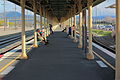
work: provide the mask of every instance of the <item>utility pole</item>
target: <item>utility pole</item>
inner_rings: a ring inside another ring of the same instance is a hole
[[[17,29],[16,22],[16,3],[15,6],[15,29]]]
[[[4,30],[5,32],[6,24],[6,14],[5,5],[6,1],[4,0],[4,5],[3,3],[4,7]]]

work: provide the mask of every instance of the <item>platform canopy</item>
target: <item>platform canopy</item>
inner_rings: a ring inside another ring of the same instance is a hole
[[[42,14],[45,14],[42,12],[46,11],[46,13],[47,13],[49,17],[55,17],[59,22],[62,21],[66,20],[72,16],[74,16],[74,15],[79,13],[79,6],[81,6],[80,3],[82,3],[82,6],[84,10],[87,6],[87,0],[26,0],[26,8],[32,11],[33,11],[33,3],[35,3],[37,8],[37,13],[45,17],[46,16]],[[94,6],[106,0],[93,0],[93,6]],[[20,0],[7,0],[14,3],[18,5],[20,5]],[[74,8],[75,6],[75,10],[74,12]],[[62,19],[63,18],[65,19]]]
[[[107,7],[105,8],[116,8],[116,4],[113,4]]]

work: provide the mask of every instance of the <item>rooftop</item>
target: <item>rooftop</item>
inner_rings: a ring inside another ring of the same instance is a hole
[[[83,9],[87,7],[87,0],[26,0],[26,8],[32,11],[33,11],[33,3],[37,4],[36,5],[38,15],[39,14],[43,16],[45,16],[43,12],[46,12],[50,18],[51,17],[57,18],[58,21],[63,21],[71,17],[72,16],[76,15],[74,14],[79,14],[80,9],[78,8],[81,6],[80,3],[82,3],[82,6]],[[93,0],[93,6],[94,6],[106,0]],[[20,5],[20,0],[7,0],[12,2],[14,3]],[[75,10],[74,12],[74,8],[75,6]],[[65,17],[64,18],[64,19],[61,18]]]

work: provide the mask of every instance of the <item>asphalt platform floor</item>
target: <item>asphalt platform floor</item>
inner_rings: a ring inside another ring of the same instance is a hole
[[[94,60],[87,60],[85,56],[87,56],[86,55],[82,49],[77,48],[77,43],[74,43],[72,39],[68,38],[66,33],[58,31],[57,31],[53,33],[55,34],[50,35],[48,39],[49,39],[49,44],[47,45],[42,45],[37,48],[32,49],[28,54],[29,55],[29,59],[27,60],[21,60],[11,72],[2,79],[5,80],[114,80],[114,70],[113,70],[109,67],[100,67],[96,62],[97,60],[101,60],[97,57],[96,56]]]

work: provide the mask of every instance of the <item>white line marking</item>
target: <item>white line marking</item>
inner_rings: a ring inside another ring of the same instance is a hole
[[[14,49],[9,51],[10,52],[5,53],[1,59],[0,57],[0,61],[4,60],[4,59],[9,57],[7,56],[9,56],[21,49],[21,46],[19,46],[15,48]],[[28,44],[34,41],[35,40],[31,40],[28,42],[25,43]]]
[[[33,39],[28,42],[25,43],[28,44],[34,41],[34,39]]]
[[[0,62],[1,61],[11,55],[17,51],[21,49],[21,46],[18,47],[4,54],[2,58],[0,58]]]
[[[11,72],[15,67],[15,65],[20,61],[18,61],[16,62],[4,70],[1,74],[3,76],[4,76]],[[20,45],[19,47],[17,47],[14,49],[10,51],[5,54],[4,55],[0,60],[1,61],[11,55],[22,48],[21,47]],[[34,41],[35,40],[31,40],[28,42],[25,43],[28,44]]]
[[[94,43],[93,42],[93,46],[94,46],[102,51],[108,55],[115,59],[116,57],[117,56],[113,53],[102,47]]]
[[[15,67],[16,66],[10,66],[2,72],[1,75],[3,75],[3,76],[7,74],[12,71]]]
[[[96,61],[100,67],[109,67],[106,65],[101,61]]]

